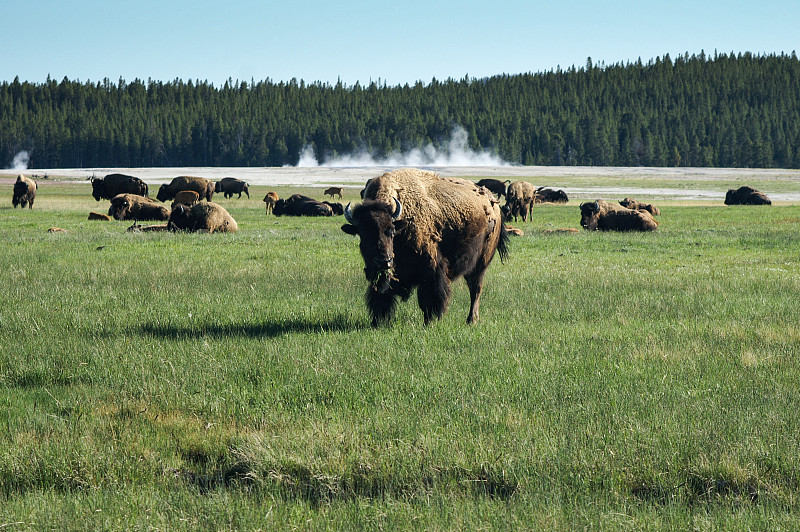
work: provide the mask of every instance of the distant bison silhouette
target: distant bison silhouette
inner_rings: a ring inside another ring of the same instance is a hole
[[[730,189],[727,193],[724,202],[727,205],[771,205],[771,200],[763,193],[747,186],[743,186],[738,189]]]

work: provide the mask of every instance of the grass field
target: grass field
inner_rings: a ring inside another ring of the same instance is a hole
[[[11,186],[0,187],[0,410],[0,530],[49,529],[331,529],[796,530],[800,525],[800,206],[734,207],[697,203],[661,203],[660,230],[653,234],[544,234],[548,228],[578,227],[578,204],[536,207],[532,221],[516,224],[527,233],[513,240],[510,259],[488,269],[479,324],[467,327],[468,295],[464,281],[456,282],[452,305],[442,321],[425,328],[414,298],[401,306],[392,327],[371,330],[362,297],[366,286],[356,239],[341,232],[342,218],[307,219],[265,216],[261,188],[248,200],[219,200],[237,220],[242,231],[232,235],[126,233],[129,222],[87,222],[88,211],[107,211],[107,202],[95,203],[85,186],[48,184],[31,211],[10,208]],[[69,232],[47,233],[55,225]]]

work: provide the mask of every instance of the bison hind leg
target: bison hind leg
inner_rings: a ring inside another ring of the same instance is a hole
[[[451,290],[450,281],[446,273],[446,264],[439,264],[434,272],[424,281],[419,286],[417,290],[417,294],[419,306],[423,313],[425,326],[427,325],[434,319],[440,319],[447,309],[451,295]]]
[[[479,311],[480,297],[482,290],[483,280],[486,268],[483,268],[478,271],[476,271],[465,277],[467,283],[469,288],[471,302],[470,311],[467,320],[467,324],[472,324],[478,321],[479,317]]]

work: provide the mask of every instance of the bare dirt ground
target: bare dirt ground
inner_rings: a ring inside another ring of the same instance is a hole
[[[723,199],[728,188],[748,185],[763,191],[774,201],[800,202],[800,170],[768,169],[686,168],[609,167],[474,166],[470,167],[424,167],[446,177],[462,177],[473,179],[488,177],[528,181],[538,185],[564,189],[571,197],[584,198],[625,196],[679,200],[698,200],[713,201]],[[395,168],[383,166],[362,167],[282,167],[230,168],[208,167],[174,168],[116,168],[0,170],[0,184],[10,184],[20,173],[38,180],[69,181],[88,184],[88,179],[118,172],[136,176],[153,185],[169,182],[174,177],[180,175],[196,175],[216,180],[226,177],[242,178],[252,185],[276,186],[323,187],[333,185],[361,188],[366,180]]]

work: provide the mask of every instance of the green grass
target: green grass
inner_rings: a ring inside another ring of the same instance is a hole
[[[452,305],[442,321],[425,328],[414,298],[401,305],[393,326],[372,331],[362,299],[366,282],[356,240],[339,230],[343,218],[307,219],[265,216],[261,188],[248,200],[221,200],[242,228],[234,235],[127,234],[127,222],[87,222],[88,210],[105,211],[108,202],[94,203],[86,186],[48,184],[31,212],[0,204],[0,323],[0,526],[4,529],[459,529],[611,529],[792,530],[800,526],[800,394],[800,304],[800,212],[795,204],[765,208],[663,203],[660,230],[653,234],[544,234],[545,228],[578,227],[578,204],[536,207],[532,222],[515,224],[527,233],[513,240],[510,261],[493,263],[487,275],[478,325],[465,326],[469,297],[463,281],[456,282]],[[0,198],[11,198],[10,186],[0,187]],[[48,234],[53,225],[70,232]],[[354,187],[344,201],[358,200]]]

